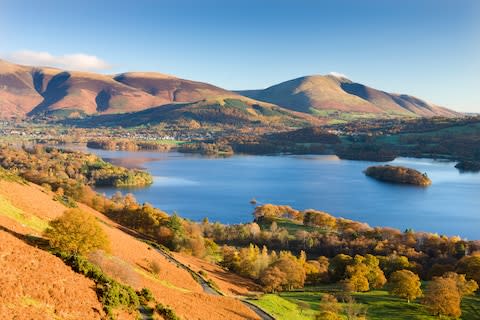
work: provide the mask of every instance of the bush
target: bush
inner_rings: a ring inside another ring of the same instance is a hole
[[[123,307],[131,311],[138,309],[141,297],[139,297],[133,288],[119,283],[113,279],[104,274],[100,268],[81,256],[77,255],[72,255],[59,251],[53,253],[59,257],[76,272],[82,274],[91,279],[96,283],[96,290],[98,298],[102,303],[106,312],[110,315],[112,314],[112,309],[118,307]]]
[[[59,202],[63,204],[65,206],[69,208],[77,208],[78,206],[74,199],[71,198],[71,197],[64,195],[55,195],[54,198],[54,200]]]
[[[123,285],[113,280],[97,285],[97,293],[100,298],[100,300],[108,312],[111,313],[111,309],[118,307],[125,307],[131,311],[136,310],[140,304],[140,300],[136,293],[134,289],[128,286]]]
[[[66,211],[62,216],[50,222],[49,227],[45,232],[45,236],[48,238],[51,247],[60,251],[76,255],[85,255],[97,249],[109,250],[109,242],[107,236],[101,228],[94,216],[79,209],[71,209]]]
[[[172,309],[167,306],[165,306],[161,304],[157,304],[154,310],[166,320],[180,320],[180,319],[175,313]]]
[[[150,289],[146,288],[142,288],[141,290],[137,292],[137,296],[140,298],[140,302],[142,305],[146,305],[147,303],[155,300],[155,298],[153,294]]]

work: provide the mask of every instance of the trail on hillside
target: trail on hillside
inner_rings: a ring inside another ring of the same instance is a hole
[[[163,250],[155,247],[151,246],[153,248],[170,262],[183,269],[190,273],[195,280],[202,286],[204,292],[211,295],[224,296],[220,291],[216,289],[206,280],[204,278],[189,267],[178,260]],[[243,299],[236,298],[241,302],[247,307],[253,311],[263,320],[275,320],[275,318],[263,310],[259,307]]]

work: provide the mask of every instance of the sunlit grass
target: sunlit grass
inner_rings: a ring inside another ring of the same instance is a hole
[[[338,286],[334,285],[326,285],[317,287],[307,287],[305,291],[286,292],[277,294],[268,294],[261,297],[257,300],[252,300],[251,302],[260,306],[280,320],[287,319],[314,319],[315,314],[318,312],[322,295],[325,293],[338,291]],[[439,318],[428,314],[423,305],[417,300],[410,303],[403,299],[390,295],[384,290],[374,290],[369,292],[352,294],[356,302],[367,307],[367,316],[369,320],[434,320]],[[464,297],[462,301],[462,317],[459,319],[480,319],[480,297],[477,295]],[[302,311],[299,304],[308,305],[310,309]]]
[[[8,217],[16,221],[21,224],[26,226],[39,232],[43,232],[48,226],[47,222],[33,215],[27,215],[21,210],[12,205],[8,200],[1,196],[0,197],[0,215]]]

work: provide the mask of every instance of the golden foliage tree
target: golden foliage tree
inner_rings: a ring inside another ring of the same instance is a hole
[[[400,270],[394,272],[390,277],[389,281],[390,287],[390,294],[406,299],[409,304],[411,300],[416,299],[422,295],[421,284],[419,276],[409,270]]]
[[[479,287],[476,281],[474,280],[467,280],[465,275],[463,274],[458,274],[454,272],[448,272],[443,275],[443,277],[448,278],[455,280],[458,289],[461,296],[461,297],[469,295],[472,295]]]
[[[370,290],[372,288],[381,288],[386,282],[385,276],[379,266],[379,260],[375,256],[371,255],[367,255],[364,257],[360,255],[356,255],[350,265],[346,266],[345,272],[347,285],[352,291],[358,291],[362,292]]]
[[[460,306],[461,300],[461,296],[456,283],[455,279],[442,277],[436,277],[428,285],[423,303],[428,311],[433,315],[440,316],[446,316],[458,318],[461,314],[461,310]]]
[[[51,221],[48,228],[45,232],[45,236],[49,239],[50,246],[63,252],[73,254],[86,255],[91,252],[98,249],[105,250],[109,250],[109,241],[107,236],[93,215],[87,213],[79,209],[71,209],[65,211],[63,215],[56,219]]]

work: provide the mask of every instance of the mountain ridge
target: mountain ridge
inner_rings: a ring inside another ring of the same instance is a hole
[[[207,106],[206,101],[220,102],[219,106],[224,106],[224,101],[231,99],[237,100],[251,107],[275,110],[275,115],[290,118],[303,117],[309,121],[315,118],[328,118],[328,111],[348,113],[364,113],[382,116],[419,117],[445,116],[450,117],[460,116],[460,113],[432,104],[418,98],[408,95],[390,93],[372,88],[352,81],[346,78],[332,75],[315,75],[296,78],[269,87],[265,89],[232,91],[204,82],[182,79],[172,75],[154,72],[127,72],[110,75],[79,71],[68,71],[55,68],[18,65],[0,59],[0,118],[25,117],[48,115],[55,115],[63,117],[131,113],[179,103],[190,104],[203,107]],[[252,121],[261,121],[260,116],[270,117],[272,112],[262,113],[247,107],[249,113],[253,116]],[[225,110],[213,107],[208,111],[217,115],[225,113]],[[223,117],[216,117],[216,122],[221,122]],[[211,102],[210,106],[219,105]],[[287,123],[292,119],[284,119]],[[161,117],[167,119],[173,116]]]
[[[418,98],[404,94],[389,93],[385,91],[375,89],[353,81],[347,78],[333,75],[312,75],[300,77],[282,82],[263,89],[245,90],[235,90],[239,94],[262,101],[276,104],[282,107],[302,112],[313,114],[317,111],[334,110],[349,112],[362,112],[371,113],[429,117],[434,116],[460,116],[458,112],[432,104]]]

